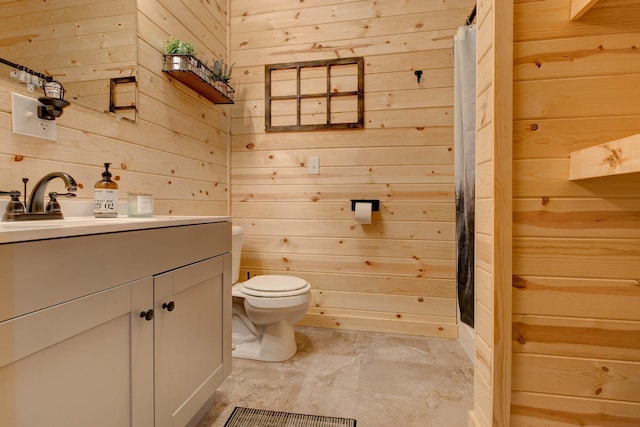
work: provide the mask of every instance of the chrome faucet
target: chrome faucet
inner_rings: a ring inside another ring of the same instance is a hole
[[[77,183],[70,175],[64,172],[52,172],[40,179],[33,188],[29,199],[29,203],[26,212],[29,213],[36,213],[45,212],[44,197],[47,186],[50,181],[56,178],[60,178],[64,181],[67,192],[75,192],[77,189]]]
[[[19,199],[20,191],[0,192],[3,195],[9,195],[11,199],[2,218],[5,221],[32,220],[45,219],[62,219],[63,216],[56,198],[60,196],[75,197],[74,193],[77,189],[77,183],[70,175],[64,172],[53,172],[46,175],[37,182],[32,191],[27,204],[26,196],[23,204]],[[57,177],[64,181],[67,193],[59,193],[53,192],[49,193],[50,200],[45,209],[44,197],[48,183]],[[26,184],[29,178],[23,178],[26,193]]]

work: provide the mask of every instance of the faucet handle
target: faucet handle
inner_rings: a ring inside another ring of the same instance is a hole
[[[10,195],[10,200],[6,207],[5,214],[3,220],[10,216],[17,214],[23,214],[25,211],[25,207],[19,199],[21,193],[16,190],[12,191],[0,191],[0,195]]]
[[[76,197],[76,194],[72,193],[64,193],[50,192],[49,195],[50,200],[46,206],[45,211],[51,213],[56,213],[61,212],[61,208],[59,203],[56,198],[62,196],[65,197]]]

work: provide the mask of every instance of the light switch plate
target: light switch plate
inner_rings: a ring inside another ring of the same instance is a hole
[[[309,157],[308,160],[308,174],[319,174],[319,157]]]
[[[36,137],[55,141],[57,139],[56,120],[45,120],[38,117],[38,107],[42,105],[38,100],[14,93],[12,93],[12,131],[16,133]]]

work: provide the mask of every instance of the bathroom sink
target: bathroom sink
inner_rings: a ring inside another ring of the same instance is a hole
[[[55,227],[63,227],[63,220],[42,220],[40,221],[6,221],[0,222],[0,230],[5,231],[14,231],[24,229],[43,229]]]
[[[130,223],[141,221],[153,221],[158,219],[155,217],[124,217],[108,218],[82,217],[72,217],[61,219],[37,220],[13,221],[4,221],[0,222],[0,230],[14,231],[24,229],[42,229],[64,227],[68,227],[91,226],[107,224]]]
[[[0,221],[0,244],[24,241],[69,237],[73,236],[128,231],[205,223],[229,221],[230,217],[224,216],[162,216],[140,217],[119,216],[115,218],[97,218],[92,217],[67,217],[63,219],[25,221]]]

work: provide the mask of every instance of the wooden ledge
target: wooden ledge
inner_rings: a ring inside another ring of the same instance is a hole
[[[570,156],[570,161],[569,180],[575,180],[597,177],[630,173],[636,172],[640,172],[640,134],[631,136],[603,144],[572,152]]]
[[[571,5],[570,18],[573,22],[579,19],[599,0],[571,0]]]

